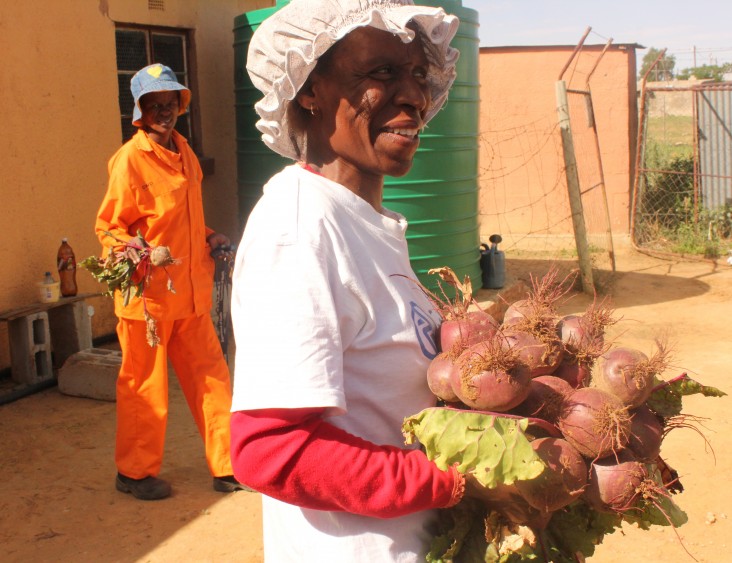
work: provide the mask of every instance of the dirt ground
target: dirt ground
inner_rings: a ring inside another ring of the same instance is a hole
[[[0,541],[3,561],[20,562],[34,561],[175,562],[181,561],[258,563],[262,561],[260,495],[243,492],[227,495],[212,491],[199,437],[178,387],[173,383],[165,460],[161,476],[173,482],[174,495],[163,501],[144,503],[115,491],[113,457],[115,404],[61,395],[56,386],[0,407]],[[705,384],[732,391],[729,369],[732,361],[732,266],[659,260],[627,250],[617,257],[618,273],[603,281],[622,320],[610,330],[617,343],[652,352],[654,338],[665,334],[674,348],[674,365],[667,378],[685,371]],[[684,429],[673,431],[664,442],[662,456],[679,472],[685,491],[674,498],[690,519],[678,532],[680,539],[669,527],[654,527],[647,532],[631,527],[607,537],[591,560],[599,563],[623,561],[675,562],[692,561],[684,546],[698,562],[728,561],[728,543],[732,544],[732,487],[725,480],[732,474],[730,398],[687,397],[685,412],[704,418],[699,428],[709,443],[697,432]],[[527,273],[544,274],[550,265],[548,261],[508,256],[507,264],[508,280],[528,279]],[[561,308],[564,313],[582,311],[590,300],[577,293]],[[478,299],[490,299],[490,292],[479,291]]]

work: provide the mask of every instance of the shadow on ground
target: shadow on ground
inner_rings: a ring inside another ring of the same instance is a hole
[[[55,387],[0,407],[0,543],[3,547],[2,561],[19,562],[93,561],[122,562],[235,561],[239,563],[262,563],[261,504],[259,495],[244,493],[225,495],[212,491],[201,440],[179,389],[173,378],[165,458],[161,477],[171,480],[175,494],[168,500],[144,503],[114,490],[114,446],[115,404],[61,395]],[[627,337],[646,347],[660,329],[671,325],[685,338],[679,342],[680,362],[704,373],[706,384],[723,386],[729,368],[728,322],[732,300],[732,268],[658,260],[630,255],[618,258],[618,273],[600,275],[600,296],[609,295],[622,316],[630,320]],[[709,482],[722,482],[730,470],[729,462],[721,457],[716,465],[699,465],[703,448],[681,444],[669,453],[689,482],[684,508],[690,511],[689,538],[705,538],[710,547],[695,546],[695,550],[710,554],[704,561],[717,561],[729,535],[724,519],[712,527],[705,523],[705,514],[728,512],[729,494],[707,486]],[[611,537],[597,561],[615,561],[632,559],[673,560],[679,554],[677,545],[661,534],[638,534],[636,541]],[[575,262],[508,257],[506,285],[522,283],[529,288],[532,275],[541,277],[555,265],[564,276],[575,267]],[[721,451],[725,451],[723,440],[730,435],[726,403],[705,403]],[[574,293],[568,305],[582,309],[592,297]],[[495,297],[498,291],[477,289],[478,301]]]
[[[616,307],[628,307],[680,300],[701,295],[709,291],[710,287],[703,279],[706,275],[714,274],[715,265],[686,264],[682,262],[658,260],[648,267],[648,258],[644,259],[643,265],[635,270],[632,259],[619,260],[617,271],[613,272],[594,270],[593,275],[599,298],[612,295],[612,301]],[[535,258],[508,258],[506,262],[506,287],[521,282],[528,288],[532,288],[532,278],[537,281],[554,267],[558,272],[557,279],[576,280],[572,289],[582,290],[577,274],[577,261],[546,260]],[[480,301],[491,299],[498,295],[498,290],[477,289],[476,298]],[[701,270],[694,278],[682,274],[690,267]]]

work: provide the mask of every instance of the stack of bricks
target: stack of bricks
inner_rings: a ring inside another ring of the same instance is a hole
[[[12,310],[0,312],[0,321],[8,322],[8,334],[11,362],[11,376],[14,382],[26,388],[34,388],[54,381],[58,369],[74,354],[92,348],[92,332],[90,319],[94,309],[86,304],[86,299],[94,294],[83,294],[75,296],[62,298],[55,302],[32,303]]]
[[[9,321],[9,335],[11,343],[11,368],[13,380],[18,383],[31,385],[43,382],[54,378],[51,351],[51,341],[48,312],[41,311]]]

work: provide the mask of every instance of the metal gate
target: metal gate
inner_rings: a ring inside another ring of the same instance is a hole
[[[637,248],[657,253],[714,259],[726,254],[732,246],[732,95],[732,82],[677,85],[673,82],[648,86],[644,78],[640,96],[640,114],[636,174],[631,212],[631,237]]]

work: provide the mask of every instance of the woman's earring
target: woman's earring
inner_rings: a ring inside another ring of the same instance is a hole
[[[314,105],[311,105],[310,108],[310,112],[312,116],[316,116],[317,109],[316,109]]]

